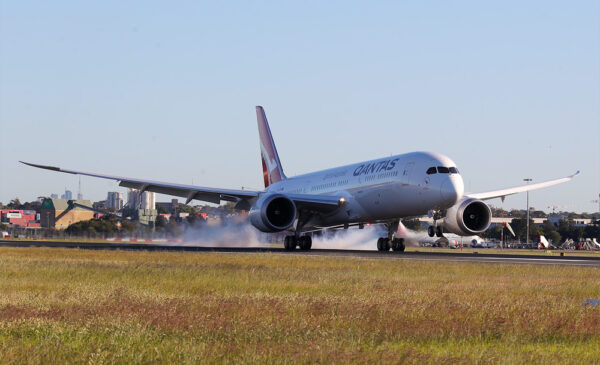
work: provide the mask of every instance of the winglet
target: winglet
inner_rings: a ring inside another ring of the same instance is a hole
[[[22,161],[18,161],[21,163],[30,166],[38,168],[50,170],[53,171],[66,172],[68,171],[63,171],[58,167],[41,165],[37,164],[30,163]]]

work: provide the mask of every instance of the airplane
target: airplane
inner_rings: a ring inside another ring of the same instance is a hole
[[[71,174],[76,174],[119,181],[119,186],[186,198],[185,204],[197,200],[218,204],[223,201],[234,202],[237,209],[249,211],[249,218],[252,225],[262,232],[291,232],[284,238],[284,249],[289,250],[309,250],[312,245],[311,233],[328,228],[347,228],[351,226],[362,228],[366,224],[383,224],[387,229],[387,235],[377,240],[377,250],[382,251],[405,251],[404,239],[396,235],[401,218],[432,215],[434,220],[428,231],[440,237],[447,231],[462,236],[476,235],[488,229],[493,213],[484,201],[566,182],[579,173],[562,178],[500,190],[478,193],[464,193],[464,182],[455,164],[449,157],[433,152],[414,152],[362,162],[287,178],[284,173],[263,107],[257,105],[256,110],[265,190],[239,190],[179,184],[73,170],[19,161],[33,167]]]

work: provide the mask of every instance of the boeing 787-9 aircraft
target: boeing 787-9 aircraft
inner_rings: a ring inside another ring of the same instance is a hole
[[[307,250],[312,246],[311,233],[328,228],[346,228],[353,226],[363,227],[365,223],[384,224],[387,228],[387,236],[377,239],[377,249],[381,251],[404,251],[405,246],[403,238],[396,234],[401,218],[432,215],[434,220],[428,231],[430,236],[436,235],[441,237],[445,231],[464,236],[478,235],[489,227],[492,216],[490,209],[484,200],[492,199],[562,183],[570,180],[580,172],[566,177],[534,184],[481,193],[464,193],[464,183],[455,163],[449,158],[441,154],[429,152],[414,152],[344,166],[288,178],[284,173],[263,108],[256,106],[265,190],[259,191],[224,189],[162,182],[72,170],[23,162],[34,167],[67,173],[117,180],[120,186],[186,198],[186,204],[195,199],[218,204],[223,201],[234,202],[237,209],[248,210],[251,224],[262,232],[288,231],[292,233],[284,238],[284,247],[288,250],[300,249]]]

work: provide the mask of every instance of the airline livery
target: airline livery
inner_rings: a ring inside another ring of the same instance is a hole
[[[256,109],[265,189],[261,191],[222,189],[162,182],[72,170],[23,162],[31,166],[61,172],[117,180],[120,186],[186,198],[186,204],[195,199],[218,204],[223,201],[234,202],[237,209],[249,211],[249,218],[252,225],[263,232],[291,231],[284,241],[284,247],[288,250],[300,249],[307,250],[311,248],[313,232],[328,228],[347,228],[351,226],[363,227],[365,223],[384,224],[387,228],[387,236],[377,239],[377,249],[381,251],[404,251],[405,246],[403,237],[398,231],[400,219],[406,217],[415,217],[429,214],[434,220],[428,231],[430,236],[442,236],[445,231],[464,236],[478,235],[489,227],[492,215],[486,200],[550,186],[571,180],[579,171],[570,176],[529,185],[481,193],[464,193],[464,183],[455,163],[445,155],[429,152],[414,152],[330,169],[289,178],[285,176],[263,108],[257,105]]]

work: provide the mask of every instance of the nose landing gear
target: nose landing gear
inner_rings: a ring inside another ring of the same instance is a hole
[[[437,236],[438,237],[443,237],[443,226],[439,226],[435,225],[437,226],[429,226],[428,229],[428,236],[431,237]]]
[[[430,225],[427,230],[428,232],[428,236],[431,237],[437,236],[438,237],[443,237],[443,226],[437,224],[437,220],[442,218],[444,213],[442,212],[436,211],[431,213],[430,217],[434,218],[433,219],[433,225]]]

